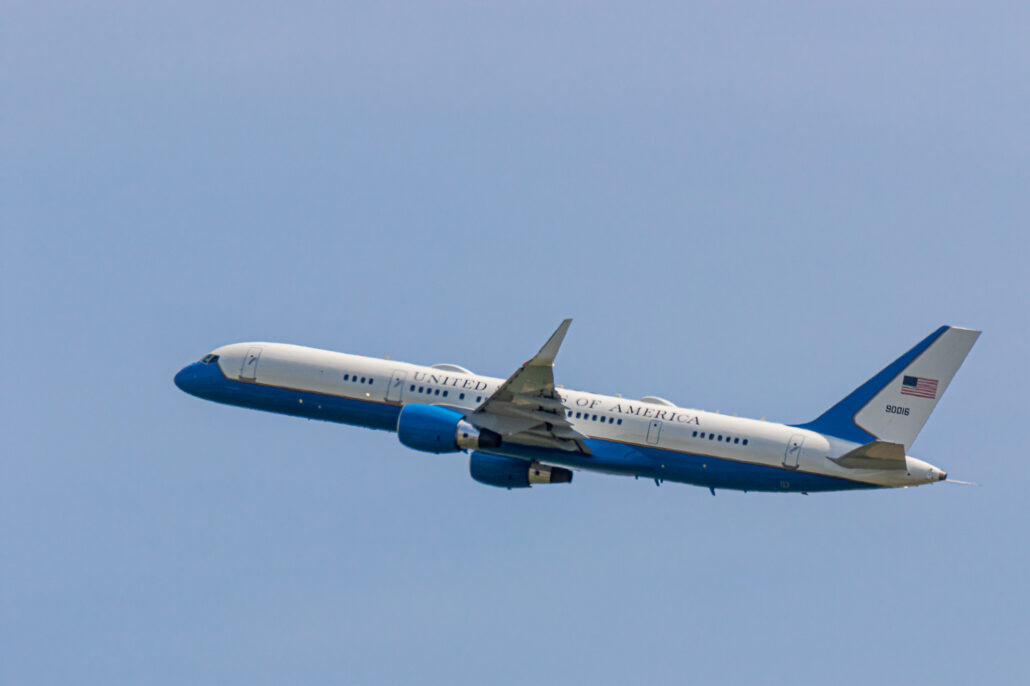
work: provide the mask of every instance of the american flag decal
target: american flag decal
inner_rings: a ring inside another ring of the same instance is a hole
[[[910,376],[904,376],[901,391],[902,395],[907,395],[932,399],[936,399],[938,380],[920,377]]]

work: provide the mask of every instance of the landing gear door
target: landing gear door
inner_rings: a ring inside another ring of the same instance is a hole
[[[788,442],[784,457],[783,465],[788,468],[793,469],[798,469],[801,454],[805,438],[803,435],[792,435]]]
[[[387,392],[386,398],[387,402],[400,402],[402,398],[404,384],[406,377],[406,372],[402,370],[395,370],[391,378]]]
[[[252,381],[256,381],[256,372],[262,350],[260,347],[250,347],[243,361],[241,368],[239,377],[241,380]]]

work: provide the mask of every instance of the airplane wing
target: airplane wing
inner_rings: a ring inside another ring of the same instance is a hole
[[[582,453],[587,455],[591,454],[584,441],[585,436],[574,430],[566,417],[565,409],[554,385],[553,368],[555,357],[572,320],[565,319],[536,355],[522,365],[478,408],[466,418],[473,425],[497,432],[505,441]]]

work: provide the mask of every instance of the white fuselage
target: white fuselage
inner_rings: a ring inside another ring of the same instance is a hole
[[[943,472],[925,462],[906,456],[906,469],[881,470],[845,468],[830,459],[846,454],[860,445],[812,431],[779,423],[737,417],[679,407],[658,398],[636,400],[559,388],[559,393],[573,428],[588,438],[667,451],[672,461],[678,453],[791,470],[800,474],[816,474],[885,487],[919,485],[939,480]],[[225,378],[261,385],[396,406],[412,403],[442,405],[466,411],[475,410],[503,383],[503,379],[474,374],[453,365],[426,366],[279,343],[258,342],[227,345],[212,351]],[[562,460],[560,454],[546,461],[582,469],[594,468],[582,460]],[[251,372],[244,367],[248,354],[260,356]],[[633,472],[600,464],[597,471]]]

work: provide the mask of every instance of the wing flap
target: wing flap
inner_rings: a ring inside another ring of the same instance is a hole
[[[484,428],[495,432],[506,438],[523,432],[539,424],[537,420],[529,418],[508,416],[498,414],[481,412],[477,412],[465,416],[468,421],[478,428]]]

